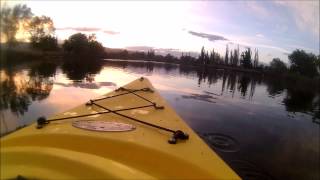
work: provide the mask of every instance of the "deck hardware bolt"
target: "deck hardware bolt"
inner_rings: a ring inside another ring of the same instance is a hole
[[[44,125],[49,123],[46,119],[45,117],[39,117],[37,120],[37,129],[39,129],[43,127]]]

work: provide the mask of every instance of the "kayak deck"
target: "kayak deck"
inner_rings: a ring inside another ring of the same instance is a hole
[[[129,89],[151,88],[154,92],[136,91],[134,95],[131,93],[94,102],[98,105],[82,105],[50,118],[60,118],[104,111],[100,106],[106,107],[110,110],[115,111],[127,108],[149,105],[147,101],[136,96],[141,96],[165,108],[158,109],[151,106],[142,108],[118,112],[124,115],[152,124],[174,130],[180,130],[190,135],[188,140],[178,140],[176,144],[169,144],[168,141],[173,133],[134,121],[114,113],[99,114],[91,116],[51,122],[38,130],[34,124],[1,138],[1,179],[15,178],[19,176],[27,178],[48,179],[77,179],[81,178],[100,179],[166,179],[170,178],[189,179],[240,179],[223,160],[204,143],[190,127],[186,124],[154,89],[148,80],[145,78],[136,80],[123,87]],[[85,130],[71,125],[78,120],[88,120],[124,123],[136,127],[132,130],[120,132],[106,132]],[[121,94],[125,91],[114,91],[103,97],[107,97]]]

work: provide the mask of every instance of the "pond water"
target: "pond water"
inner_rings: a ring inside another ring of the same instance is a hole
[[[40,116],[49,116],[61,112],[85,102],[90,99],[107,93],[142,76],[146,77],[152,82],[154,86],[176,111],[208,144],[216,152],[243,178],[248,179],[319,179],[319,144],[320,114],[319,110],[320,98],[319,92],[312,87],[301,84],[289,84],[280,78],[270,78],[252,74],[227,71],[220,69],[209,69],[175,65],[171,64],[144,62],[108,61],[104,61],[83,65],[71,62],[59,63],[35,61],[4,66],[0,71],[1,79],[0,115],[2,136],[17,129],[33,122]]]

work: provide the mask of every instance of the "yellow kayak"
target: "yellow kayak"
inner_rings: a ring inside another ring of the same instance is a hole
[[[1,138],[1,179],[13,179],[17,178],[36,179],[166,179],[240,179],[238,175],[212,150],[206,144],[175,112],[155,90],[147,78],[140,78],[104,96],[90,100],[86,103],[68,111],[49,118],[40,117],[36,123]]]

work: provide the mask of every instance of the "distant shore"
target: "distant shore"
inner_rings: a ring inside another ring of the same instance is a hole
[[[106,58],[108,59],[102,59],[105,61],[121,62],[125,62],[148,63],[168,64],[183,66],[187,66],[201,68],[210,68],[217,69],[228,70],[240,72],[246,72],[262,74],[264,73],[262,71],[258,71],[253,69],[247,69],[236,67],[220,65],[209,65],[205,66],[195,65],[172,62],[169,62],[157,61],[150,59],[152,60],[142,60],[134,59],[136,60],[124,59],[112,59]]]

